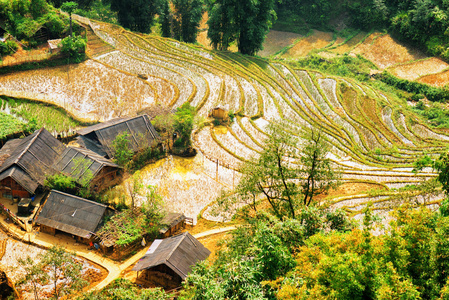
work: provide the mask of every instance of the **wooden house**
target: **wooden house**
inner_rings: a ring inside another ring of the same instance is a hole
[[[31,195],[35,194],[37,189],[42,187],[45,179],[48,175],[53,175],[57,172],[52,166],[65,149],[64,145],[50,134],[46,129],[42,128],[26,138],[9,141],[2,148],[0,152],[0,157],[3,162],[0,167],[0,185],[11,197],[30,198]]]
[[[139,151],[152,146],[154,142],[158,139],[158,134],[151,123],[148,115],[140,115],[140,116],[129,118],[120,118],[101,123],[79,130],[78,133],[80,136],[77,140],[80,145],[101,155],[113,159],[115,151],[113,147],[113,142],[120,134],[127,133],[129,134],[129,149],[132,149],[136,153]]]
[[[198,262],[204,260],[209,256],[211,252],[189,233],[186,232],[181,234],[161,240],[158,239],[154,241],[147,252],[136,264],[132,270],[137,272],[137,280],[143,282],[150,282],[166,288],[171,288],[174,286],[179,286],[183,280],[185,280],[192,267]]]
[[[66,149],[55,163],[54,168],[62,173],[72,177],[81,185],[89,184],[95,191],[100,191],[116,183],[119,179],[118,174],[121,168],[110,160],[105,158],[90,150],[76,147],[69,146]]]
[[[228,118],[228,109],[224,106],[218,106],[216,107],[211,109],[209,116],[214,118],[216,119],[227,120]]]
[[[54,190],[52,190],[49,195],[37,217],[36,224],[40,225],[41,231],[54,235],[59,232],[62,232],[73,235],[75,239],[79,242],[87,244],[92,240],[97,229],[107,209],[106,205]]]
[[[162,219],[161,223],[162,225],[160,231],[160,235],[164,238],[171,236],[178,231],[184,228],[186,223],[186,219],[187,219],[185,215],[181,213],[169,213]]]

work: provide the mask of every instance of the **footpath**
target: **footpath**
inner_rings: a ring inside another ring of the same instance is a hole
[[[77,243],[69,236],[62,235],[62,234],[55,236],[35,231],[26,232],[14,224],[6,222],[6,217],[2,215],[0,218],[0,227],[8,233],[14,238],[24,243],[31,244],[38,247],[48,249],[55,245],[63,247],[67,250],[76,253],[76,255],[94,263],[104,268],[109,274],[101,281],[89,289],[89,291],[103,288],[113,281],[115,279],[120,277],[124,271],[139,260],[147,251],[151,244],[149,244],[134,255],[124,261],[117,262],[105,257],[98,251],[89,249],[87,245]],[[235,230],[236,226],[229,226],[220,228],[214,229],[199,233],[194,235],[195,238],[202,238],[211,235],[218,234],[230,231]]]

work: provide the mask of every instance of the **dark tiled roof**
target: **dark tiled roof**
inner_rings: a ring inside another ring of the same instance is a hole
[[[152,145],[153,141],[159,136],[150,122],[148,115],[142,115],[133,118],[115,119],[108,122],[91,126],[77,132],[81,135],[86,135],[95,132],[97,139],[109,157],[113,157],[115,152],[112,145],[117,136],[125,132],[129,132],[129,148],[136,152]]]
[[[101,220],[106,209],[106,205],[64,193],[56,190],[52,190],[47,199],[36,221],[37,224],[40,224],[57,229],[64,232],[85,238],[90,238],[91,236],[96,230]]]
[[[183,279],[185,279],[190,271],[192,266],[208,257],[211,252],[189,233],[187,232],[161,240],[156,240],[152,243],[158,246],[154,249],[150,248],[150,253],[145,254],[140,261],[136,263],[132,270],[135,271],[140,271],[164,264],[176,273]]]
[[[78,182],[82,183],[86,183],[93,179],[96,175],[102,168],[107,166],[112,167],[119,168],[119,166],[110,160],[105,158],[90,150],[76,147],[68,147],[62,154],[56,162],[54,166],[55,169],[74,178]]]
[[[171,228],[182,221],[183,221],[187,218],[186,217],[184,214],[180,213],[169,213],[161,220],[162,227],[160,231],[160,233],[164,234],[166,232]]]
[[[80,135],[82,136],[77,137],[77,143],[82,147],[92,151],[98,154],[99,155],[104,157],[108,155],[104,150],[102,145],[100,145],[97,141],[87,138],[89,137],[84,136]]]
[[[12,178],[25,189],[32,194],[34,193],[37,188],[38,188],[39,184],[34,180],[25,172],[20,168],[16,166],[13,166],[8,169],[0,173],[0,181],[8,177]]]
[[[22,142],[13,145],[17,147],[10,152],[10,156],[5,160],[0,168],[0,176],[4,176],[4,173],[12,167],[16,166],[20,168],[37,184],[42,184],[48,175],[52,175],[57,172],[51,167],[65,149],[64,145],[50,134],[46,129],[42,128],[26,138],[19,140]],[[34,192],[35,188],[23,186],[27,190]]]
[[[7,141],[4,146],[0,149],[0,167],[1,167],[5,160],[10,157],[13,151],[17,148],[19,144],[21,144],[23,140],[21,139],[14,139]]]

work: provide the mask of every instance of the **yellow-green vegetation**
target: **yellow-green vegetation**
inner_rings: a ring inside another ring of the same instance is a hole
[[[21,121],[13,116],[10,115],[3,112],[0,112],[0,139],[12,134],[19,132],[23,130],[25,124]]]
[[[72,131],[81,125],[79,122],[73,118],[62,109],[53,105],[22,99],[15,99],[3,96],[1,96],[0,99],[1,107],[5,107],[8,106],[12,114],[28,121],[35,120],[37,128],[44,127],[49,131],[64,132]]]

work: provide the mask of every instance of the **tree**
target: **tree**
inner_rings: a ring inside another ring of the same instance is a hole
[[[114,162],[123,167],[124,166],[130,161],[133,156],[134,153],[132,149],[130,149],[130,134],[126,131],[116,136],[112,143],[112,147],[114,151]]]
[[[175,141],[175,145],[179,144],[179,146],[186,147],[190,147],[191,143],[190,137],[193,129],[194,123],[195,112],[195,108],[187,102],[178,108],[175,114],[174,119],[174,128],[179,135],[178,141],[180,142]]]
[[[138,196],[139,196],[143,187],[143,184],[141,176],[140,171],[136,171],[132,176],[126,183],[126,188],[131,199],[131,209],[134,210],[137,197]]]
[[[159,7],[159,0],[107,0],[111,5],[111,10],[117,11],[118,15],[118,20],[121,25],[134,31],[145,33],[151,33],[151,27],[154,22],[154,17],[158,11]]]
[[[53,287],[54,298],[57,299],[61,296],[67,295],[73,291],[77,291],[88,284],[81,276],[82,263],[76,259],[74,255],[65,251],[65,249],[59,246],[53,246],[43,255],[41,261],[43,270],[47,270],[50,281],[53,283],[54,289]]]
[[[75,62],[79,62],[83,59],[87,44],[85,39],[80,36],[78,36],[72,35],[74,36],[69,36],[62,39],[60,43],[61,49],[61,53],[67,54],[66,55],[70,58],[74,58]]]
[[[148,185],[146,189],[146,200],[142,204],[141,208],[144,215],[145,215],[146,221],[150,228],[154,228],[152,231],[157,230],[158,232],[160,223],[165,215],[164,208],[164,202],[161,195],[157,194],[157,186]]]
[[[322,132],[323,131],[317,131],[312,129],[309,134],[304,136],[308,143],[302,149],[302,154],[300,159],[302,166],[301,172],[306,179],[302,185],[303,204],[307,206],[312,202],[313,198],[317,193],[325,191],[332,187],[337,183],[338,175],[332,168],[330,159],[325,158],[329,151],[329,147]]]
[[[69,36],[72,37],[72,13],[77,9],[78,5],[76,2],[70,1],[68,2],[64,2],[61,7],[61,10],[66,12],[69,14],[70,28]]]
[[[35,300],[39,300],[39,293],[42,289],[41,287],[48,282],[48,274],[45,272],[41,263],[36,263],[35,260],[28,256],[27,258],[18,260],[19,265],[24,268],[25,274],[25,278],[21,281],[21,285],[31,284],[34,295]]]
[[[186,42],[191,43],[196,42],[196,38],[198,31],[199,24],[202,18],[202,0],[172,0],[174,8],[173,28],[173,32],[175,39]]]
[[[172,24],[172,14],[168,0],[162,0],[161,11],[161,12],[158,19],[161,26],[161,33],[163,37],[172,37],[172,32],[171,28]]]
[[[268,31],[276,17],[274,10],[274,0],[268,0],[264,1],[260,0],[243,0],[239,1],[233,0],[218,0],[208,8],[209,18],[208,23],[209,27],[208,36],[211,41],[211,45],[216,49],[226,50],[232,41],[237,41],[239,52],[244,54],[253,55],[262,49],[262,44]]]
[[[276,216],[281,218],[285,216],[295,218],[297,207],[301,204],[308,207],[312,202],[313,196],[333,185],[337,177],[337,173],[333,171],[330,161],[326,157],[328,150],[322,133],[313,132],[307,136],[309,139],[306,145],[297,150],[298,140],[292,135],[285,131],[287,124],[272,124],[268,129],[268,137],[265,142],[263,150],[259,158],[251,160],[243,164],[242,171],[245,175],[237,187],[237,192],[242,199],[254,199],[261,193],[269,203]]]

